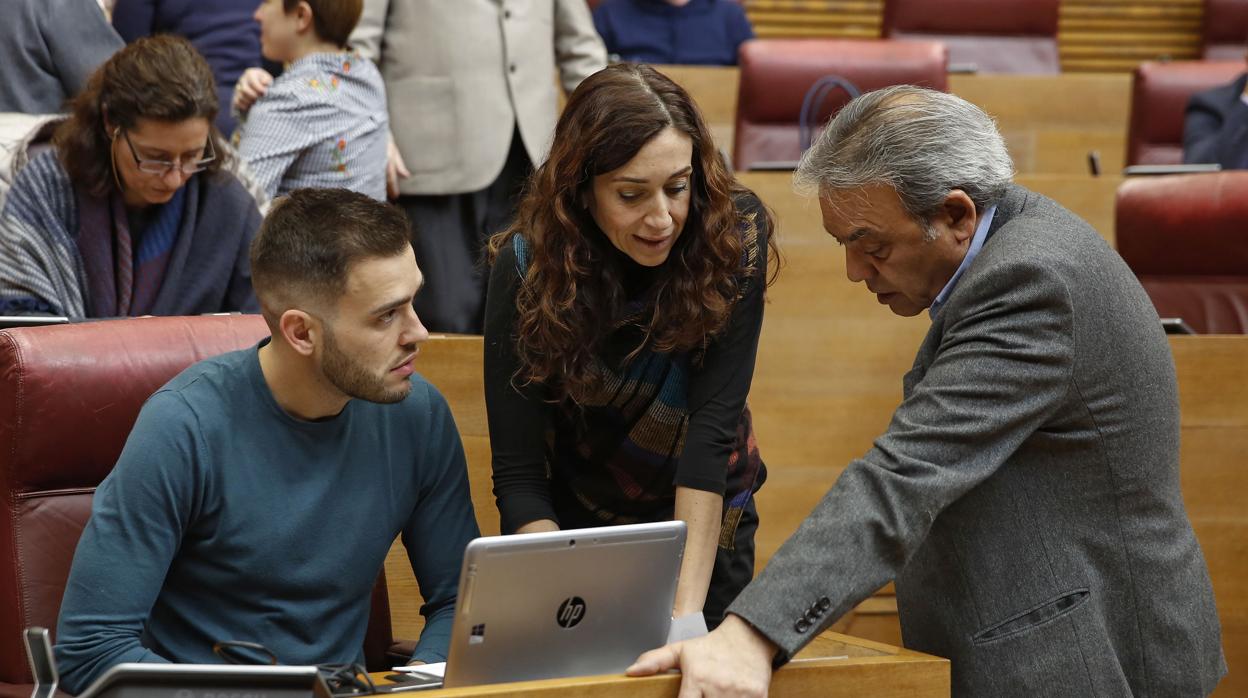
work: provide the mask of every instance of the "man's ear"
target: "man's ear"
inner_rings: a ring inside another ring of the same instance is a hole
[[[954,189],[946,196],[941,214],[945,223],[953,233],[955,239],[959,242],[969,242],[974,236],[978,223],[978,217],[976,207],[972,199],[963,191],[959,189]]]
[[[301,355],[309,357],[313,355],[322,338],[323,327],[319,319],[302,310],[294,309],[289,309],[282,313],[278,323],[281,337],[294,351]]]

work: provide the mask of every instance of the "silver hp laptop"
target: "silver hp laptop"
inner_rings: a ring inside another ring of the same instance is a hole
[[[685,522],[676,521],[479,538],[470,543],[465,552],[444,683],[446,687],[623,672],[641,653],[665,644],[686,535]]]

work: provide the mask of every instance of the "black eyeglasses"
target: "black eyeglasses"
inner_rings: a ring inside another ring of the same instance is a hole
[[[212,136],[208,137],[204,150],[207,156],[196,160],[183,161],[179,160],[171,161],[155,159],[145,159],[139,157],[125,129],[118,128],[132,155],[138,169],[143,173],[164,176],[175,169],[188,176],[203,171],[209,163],[216,159],[216,155]]]

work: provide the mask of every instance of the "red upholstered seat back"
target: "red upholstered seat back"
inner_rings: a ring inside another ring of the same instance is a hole
[[[882,31],[884,38],[912,38],[939,41],[948,45],[950,65],[971,66],[982,73],[1025,73],[1054,74],[1060,71],[1058,41],[1059,0],[1012,0],[1008,3],[997,0],[884,0]]]
[[[1128,179],[1118,190],[1116,202],[1116,241],[1120,253],[1142,282],[1162,317],[1181,317],[1200,333],[1248,333],[1248,224],[1248,171]]]
[[[823,76],[834,75],[846,79],[864,93],[892,85],[913,84],[944,91],[946,87],[946,48],[934,42],[878,40],[796,40],[757,40],[744,43],[740,53],[740,82],[734,142],[734,167],[739,170],[749,169],[752,164],[763,161],[791,161],[800,158],[799,119],[804,97],[813,84]],[[845,92],[838,90],[830,94],[818,116],[817,123],[822,124],[848,101]]]
[[[1127,164],[1174,164],[1182,162],[1182,145],[1184,114],[1188,102],[1193,94],[1213,88],[1231,81],[1245,70],[1245,64],[1241,61],[1210,61],[1144,62],[1136,70],[1134,76],[1128,142]]]
[[[1205,60],[1234,60],[1243,61],[1248,43],[1248,0],[1205,0],[1202,38],[1203,56]]]
[[[0,331],[0,685],[30,682],[21,636],[24,626],[42,626],[55,630],[65,583],[76,545],[89,514],[94,487],[109,473],[119,455],[141,407],[151,393],[195,361],[253,345],[269,331],[260,316],[172,317],[131,319]],[[389,610],[383,578],[374,594],[374,617],[384,606],[384,617],[370,623],[370,640],[384,655],[390,640]]]

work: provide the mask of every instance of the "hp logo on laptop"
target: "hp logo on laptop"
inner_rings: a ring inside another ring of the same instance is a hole
[[[564,600],[559,607],[556,620],[559,626],[566,628],[571,628],[577,625],[583,618],[585,614],[586,606],[585,602],[579,597],[574,596]]]

